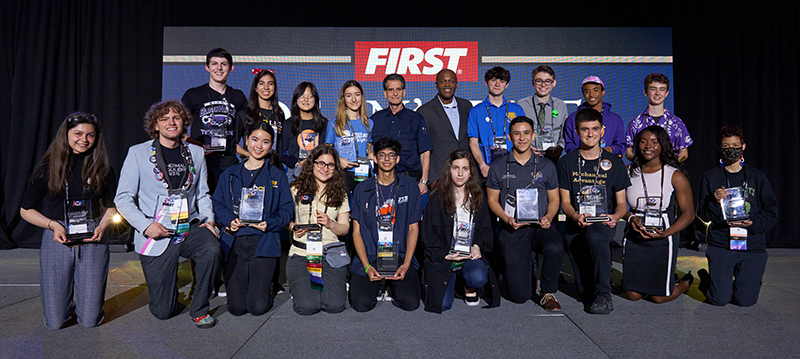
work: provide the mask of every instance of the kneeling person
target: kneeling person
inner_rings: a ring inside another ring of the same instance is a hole
[[[533,152],[531,146],[535,138],[532,119],[522,116],[511,121],[508,136],[513,145],[512,152],[505,157],[492,163],[487,180],[487,189],[489,205],[494,214],[502,221],[499,241],[505,266],[505,276],[509,290],[509,300],[521,304],[532,298],[533,287],[531,251],[544,255],[541,284],[541,304],[548,312],[562,309],[553,294],[558,290],[558,279],[562,264],[563,246],[561,238],[552,221],[557,213],[559,205],[558,182],[554,164]]]
[[[417,181],[407,175],[395,174],[395,167],[400,160],[398,156],[401,150],[401,144],[391,137],[383,137],[373,143],[377,172],[375,178],[370,178],[358,184],[353,194],[353,238],[358,257],[353,259],[350,292],[350,301],[353,309],[360,312],[369,311],[375,307],[381,280],[386,280],[394,305],[409,311],[417,309],[420,301],[420,282],[417,272],[419,265],[413,255],[416,248],[422,209],[421,197]],[[377,265],[393,261],[396,266],[394,273],[380,273]]]

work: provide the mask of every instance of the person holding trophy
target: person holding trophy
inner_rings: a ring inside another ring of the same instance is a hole
[[[493,237],[488,205],[480,184],[480,179],[472,157],[467,149],[459,149],[450,154],[443,167],[437,189],[432,192],[423,214],[421,242],[425,253],[425,288],[427,292],[424,310],[439,313],[450,309],[454,301],[455,285],[458,276],[464,281],[464,300],[468,306],[480,305],[479,290],[485,286],[489,279],[489,262],[481,255],[492,249]],[[499,305],[499,291],[492,291],[483,295],[490,307]]]
[[[674,283],[674,276],[678,253],[678,233],[691,223],[694,217],[692,193],[688,180],[680,168],[677,155],[673,149],[668,133],[660,125],[651,125],[638,132],[633,140],[634,146],[633,156],[629,169],[631,185],[626,191],[627,202],[630,208],[624,217],[628,223],[624,243],[623,272],[624,286],[630,299],[636,302],[648,293],[654,303],[661,303],[672,301],[688,290],[694,278],[690,272],[681,278],[678,283]],[[675,221],[675,201],[681,209],[681,216]]]
[[[701,280],[700,289],[712,305],[722,306],[732,302],[741,306],[752,306],[757,302],[768,255],[766,251],[766,231],[772,228],[778,221],[778,206],[777,199],[764,173],[745,162],[743,154],[746,147],[743,131],[738,127],[726,127],[720,130],[717,142],[718,150],[720,154],[720,166],[704,174],[700,190],[700,202],[697,215],[708,224],[708,247],[705,252],[708,260],[708,271],[702,269],[697,272]]]
[[[339,242],[339,236],[346,236],[350,227],[350,209],[344,171],[340,168],[338,152],[332,147],[322,145],[312,150],[299,175],[291,185],[291,192],[296,210],[294,219],[288,227],[294,231],[292,243],[286,265],[286,273],[290,286],[294,312],[303,315],[312,315],[321,310],[330,313],[338,313],[346,309],[347,297],[347,278],[350,261],[344,242]]]
[[[294,209],[285,173],[274,166],[266,159],[273,146],[273,127],[267,121],[256,121],[250,125],[245,134],[245,145],[249,159],[225,170],[220,177],[219,184],[212,198],[216,219],[225,227],[220,237],[220,241],[227,264],[223,274],[226,285],[228,311],[235,316],[243,315],[248,312],[256,316],[266,313],[273,306],[273,298],[270,294],[274,272],[280,259],[281,253],[279,230],[285,227],[291,219]]]
[[[554,295],[558,289],[558,279],[563,260],[563,240],[552,222],[558,211],[559,205],[558,179],[554,163],[533,152],[531,145],[535,139],[533,120],[521,115],[510,122],[508,138],[513,145],[511,153],[491,163],[486,182],[489,206],[501,222],[499,240],[505,269],[504,273],[509,293],[508,299],[516,303],[523,303],[532,298],[534,289],[534,283],[531,253],[543,254],[540,304],[548,311],[560,311],[561,307]]]
[[[102,236],[115,212],[113,199],[116,186],[116,176],[109,164],[100,126],[94,115],[87,113],[73,113],[64,120],[58,130],[55,138],[31,176],[23,197],[20,213],[24,220],[43,229],[40,256],[40,272],[41,294],[45,326],[49,329],[61,329],[72,317],[74,299],[74,313],[79,324],[89,327],[99,326],[104,317],[104,300],[109,264],[109,246]]]

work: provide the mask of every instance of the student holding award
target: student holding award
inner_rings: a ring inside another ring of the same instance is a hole
[[[753,306],[757,301],[768,256],[766,249],[766,231],[772,228],[778,220],[778,203],[768,180],[763,172],[745,163],[743,152],[746,146],[742,130],[738,127],[726,127],[720,130],[717,143],[720,156],[720,167],[705,173],[701,184],[698,216],[708,223],[708,247],[706,251],[708,262],[708,271],[701,269],[698,273],[701,280],[700,288],[712,305],[722,306],[732,302],[741,306]]]
[[[102,234],[115,212],[113,198],[116,185],[116,176],[109,164],[100,126],[94,115],[86,113],[73,113],[61,124],[55,138],[31,176],[22,201],[20,212],[22,218],[32,224],[45,229],[42,236],[40,255],[40,272],[41,294],[45,326],[49,329],[60,329],[72,316],[72,305],[74,299],[74,313],[79,324],[89,327],[99,326],[104,317],[104,297],[108,273],[109,247]]]
[[[623,266],[624,286],[630,299],[634,301],[640,300],[645,294],[649,294],[653,302],[660,303],[672,301],[688,290],[694,278],[691,272],[682,277],[678,283],[674,283],[674,276],[678,252],[678,238],[673,238],[693,220],[694,216],[692,193],[688,180],[680,168],[679,162],[667,132],[660,125],[651,125],[637,133],[633,141],[634,147],[633,155],[629,170],[631,185],[626,191],[627,202],[631,210],[624,215],[629,225],[625,233]],[[674,206],[676,200],[681,210],[681,215],[676,222]]]
[[[358,184],[353,194],[353,202],[351,216],[353,220],[353,236],[354,246],[358,255],[352,262],[349,296],[351,305],[356,311],[363,312],[371,310],[376,306],[381,280],[385,282],[393,299],[392,304],[409,312],[418,308],[421,294],[418,272],[419,265],[413,255],[416,248],[422,211],[421,196],[417,181],[412,177],[395,173],[395,167],[400,161],[401,145],[396,139],[389,137],[381,137],[373,143],[376,162],[376,175]]]
[[[349,232],[350,220],[349,193],[345,185],[343,170],[338,166],[339,158],[336,149],[328,146],[319,146],[311,152],[298,177],[290,186],[295,206],[295,217],[289,226],[294,232],[292,244],[286,266],[286,273],[290,286],[294,312],[303,315],[312,315],[322,310],[329,313],[338,313],[346,309],[347,297],[347,278],[350,259],[345,247],[345,243],[339,241],[339,236],[345,236]]]
[[[226,284],[228,311],[235,316],[243,315],[248,312],[257,316],[266,313],[273,306],[273,298],[270,293],[274,273],[281,255],[280,237],[278,231],[288,224],[294,210],[288,185],[284,172],[273,166],[267,159],[272,146],[273,128],[267,121],[257,121],[250,125],[245,134],[245,146],[248,153],[248,160],[224,170],[212,199],[216,216],[225,229],[221,235],[220,240],[227,263],[224,272],[224,279]]]
[[[464,280],[465,303],[469,306],[476,306],[480,304],[479,291],[489,280],[489,263],[481,254],[491,251],[493,243],[493,236],[488,205],[483,193],[477,171],[472,157],[466,149],[459,149],[450,154],[444,165],[437,190],[432,192],[423,215],[421,239],[425,254],[425,286],[427,293],[424,310],[439,313],[451,309],[454,299],[456,276]],[[499,306],[499,291],[483,292],[489,306]]]
[[[626,188],[631,185],[623,162],[618,156],[602,149],[600,142],[603,136],[603,116],[596,110],[584,107],[575,114],[575,131],[580,139],[580,147],[563,156],[557,164],[561,207],[568,219],[565,229],[565,238],[581,299],[587,304],[591,303],[587,310],[594,314],[609,314],[613,309],[610,280],[611,260],[610,244],[615,235],[617,222],[627,212],[626,197]]]
[[[339,164],[345,171],[345,181],[348,191],[352,192],[357,184],[367,179],[370,175],[371,144],[370,131],[374,124],[372,120],[366,114],[366,102],[362,86],[356,80],[348,80],[342,87],[339,96],[337,114],[335,121],[329,122],[324,143],[335,148],[339,155]]]
[[[531,255],[532,251],[543,255],[540,304],[548,311],[560,311],[561,307],[554,295],[558,288],[558,279],[563,260],[563,240],[552,222],[558,211],[559,203],[558,180],[554,163],[533,152],[531,145],[535,139],[533,122],[529,117],[521,116],[511,120],[508,137],[513,146],[510,154],[492,162],[487,179],[487,190],[489,207],[501,221],[499,240],[505,268],[505,276],[509,292],[509,300],[518,303],[523,303],[532,298],[534,281]]]

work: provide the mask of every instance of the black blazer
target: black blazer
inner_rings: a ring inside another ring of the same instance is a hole
[[[437,95],[433,99],[422,105],[416,111],[425,119],[434,149],[431,151],[429,173],[428,179],[431,183],[439,179],[442,168],[447,159],[452,152],[458,149],[462,149],[469,150],[469,142],[467,136],[467,121],[470,109],[473,107],[469,100],[453,96],[457,103],[460,122],[458,140],[456,137],[449,119],[444,110]]]
[[[449,252],[452,237],[454,216],[446,212],[440,204],[437,191],[433,191],[430,195],[424,211],[420,234],[421,241],[424,252],[425,300],[425,310],[440,313],[445,291],[452,276],[451,267],[451,262],[443,259]],[[493,242],[493,236],[487,198],[484,196],[479,212],[473,219],[475,226],[473,238],[473,243],[478,245],[481,250],[482,260],[488,269],[488,281],[485,287],[479,290],[479,294],[487,303],[489,307],[500,306],[500,292],[497,286],[496,278],[487,260],[486,254],[492,250]]]

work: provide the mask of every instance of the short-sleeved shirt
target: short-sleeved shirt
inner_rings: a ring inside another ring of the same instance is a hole
[[[225,150],[220,152],[212,152],[207,155],[207,162],[209,166],[224,168],[237,163],[236,152],[236,145],[239,140],[238,133],[242,126],[238,124],[237,113],[244,110],[247,104],[247,99],[242,91],[228,86],[224,95],[213,89],[207,83],[200,86],[188,89],[180,100],[191,112],[193,118],[190,136],[204,144],[210,144],[210,138],[216,133],[223,133],[226,140]]]
[[[626,129],[626,142],[628,147],[634,147],[633,141],[636,135],[643,129],[652,125],[658,125],[665,129],[673,146],[675,152],[689,147],[693,141],[683,121],[668,110],[664,109],[664,115],[657,119],[653,117],[649,114],[649,108],[645,108],[645,110],[629,123]]]
[[[606,187],[606,208],[611,214],[616,206],[616,193],[630,186],[630,181],[625,166],[620,157],[603,150],[599,159],[583,160],[580,168],[581,176],[579,176],[578,158],[580,153],[579,148],[562,157],[558,162],[557,167],[559,187],[569,191],[571,203],[574,209],[578,210],[577,196],[580,192],[582,187],[597,185]],[[578,184],[580,179],[582,183]]]
[[[295,204],[295,215],[294,222],[298,224],[316,223],[315,209],[326,213],[331,220],[335,221],[340,213],[346,213],[350,212],[350,206],[347,196],[344,197],[344,200],[340,206],[335,208],[326,206],[321,200],[323,196],[315,196],[310,204],[303,204],[296,200],[297,192],[296,187],[291,187],[291,192],[293,200]],[[332,232],[329,228],[322,227],[322,242],[323,246],[330,243],[339,242],[338,236]],[[293,255],[306,256],[306,250],[293,245],[290,250],[289,255]],[[295,239],[293,234],[293,241],[307,243],[306,235]]]
[[[555,167],[552,161],[546,160],[542,157],[531,152],[531,158],[523,165],[518,162],[515,157],[511,154],[497,160],[491,164],[487,179],[486,186],[491,189],[500,190],[499,200],[501,207],[505,205],[506,196],[510,189],[513,196],[518,188],[536,188],[538,193],[538,209],[540,216],[546,215],[548,201],[547,190],[553,190],[558,188],[558,179]]]
[[[472,107],[469,113],[467,127],[467,136],[470,138],[477,138],[484,161],[487,165],[491,164],[491,148],[494,143],[492,138],[501,136],[506,138],[509,130],[508,126],[511,120],[519,116],[525,115],[523,108],[517,104],[509,102],[505,99],[499,107],[492,104],[487,96],[484,101]],[[507,150],[511,151],[511,142],[507,140]]]
[[[343,132],[344,136],[340,136],[335,132],[336,121],[329,121],[326,132],[325,143],[333,145],[337,151],[340,157],[352,162],[356,162],[358,157],[367,157],[367,151],[368,145],[371,141],[369,134],[370,130],[365,127],[359,118],[354,120],[349,120]],[[374,127],[374,122],[370,118],[368,121],[370,129]],[[355,167],[347,170],[353,172]]]
[[[371,135],[372,143],[383,137],[391,137],[399,141],[402,147],[399,156],[400,160],[395,169],[397,174],[409,171],[423,171],[419,154],[434,149],[428,132],[426,123],[423,117],[417,113],[404,107],[394,115],[389,108],[377,112],[371,116],[374,123]]]
[[[406,254],[408,231],[409,225],[419,222],[422,214],[422,203],[417,181],[407,175],[396,174],[394,191],[384,186],[382,193],[386,194],[393,193],[393,200],[389,202],[395,214],[393,229],[394,242],[398,247],[399,256],[404,258]],[[353,193],[351,216],[353,220],[359,222],[361,236],[369,262],[374,263],[377,259],[378,237],[378,219],[379,208],[376,196],[376,182],[375,177],[371,177],[357,185]],[[353,273],[364,276],[365,274],[364,268],[358,256],[354,256],[351,268]],[[420,267],[415,258],[411,260],[415,268]],[[381,195],[381,208],[386,203]]]
[[[296,163],[308,157],[309,152],[324,142],[325,132],[325,126],[321,133],[313,132],[313,120],[300,120],[300,124],[297,134],[292,129],[292,123],[296,117],[291,117],[283,122],[281,144],[280,146],[283,163],[294,169]],[[327,125],[327,119],[320,117],[320,121],[324,121]]]

